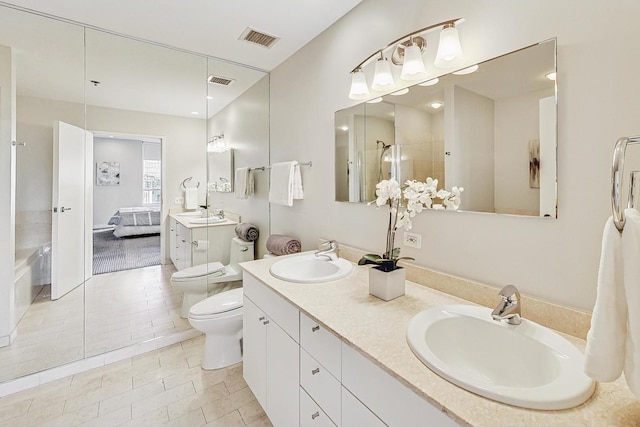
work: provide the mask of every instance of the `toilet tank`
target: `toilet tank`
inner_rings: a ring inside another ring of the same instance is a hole
[[[247,242],[237,237],[232,239],[230,254],[230,266],[237,266],[237,264],[242,262],[254,260],[255,259],[254,248],[254,242]]]

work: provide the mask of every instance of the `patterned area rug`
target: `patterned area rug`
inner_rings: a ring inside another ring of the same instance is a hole
[[[93,233],[94,242],[93,247],[93,275],[132,269],[156,265],[160,265],[160,234],[153,235],[137,236],[122,238],[115,237],[112,230],[106,230]]]

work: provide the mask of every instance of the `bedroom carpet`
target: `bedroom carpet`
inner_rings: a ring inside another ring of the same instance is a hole
[[[160,265],[160,234],[122,238],[115,237],[112,230],[107,230],[93,233],[94,242],[93,247],[93,275],[139,268],[156,265]]]

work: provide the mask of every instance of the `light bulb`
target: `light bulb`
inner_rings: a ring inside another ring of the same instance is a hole
[[[382,57],[376,62],[375,71],[371,88],[377,91],[385,91],[393,89],[395,86],[395,82],[391,71],[391,67],[389,62],[387,58]]]
[[[404,57],[404,61],[401,74],[401,78],[404,80],[418,80],[426,77],[426,71],[420,48],[414,42],[411,45],[405,48]]]
[[[360,68],[352,73],[352,81],[349,96],[350,99],[358,100],[362,100],[368,98],[370,94],[367,84],[365,75]]]

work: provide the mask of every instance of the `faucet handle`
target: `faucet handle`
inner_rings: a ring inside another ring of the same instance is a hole
[[[509,284],[502,288],[499,293],[499,296],[505,301],[511,302],[520,300],[520,294],[517,288],[513,285]]]

